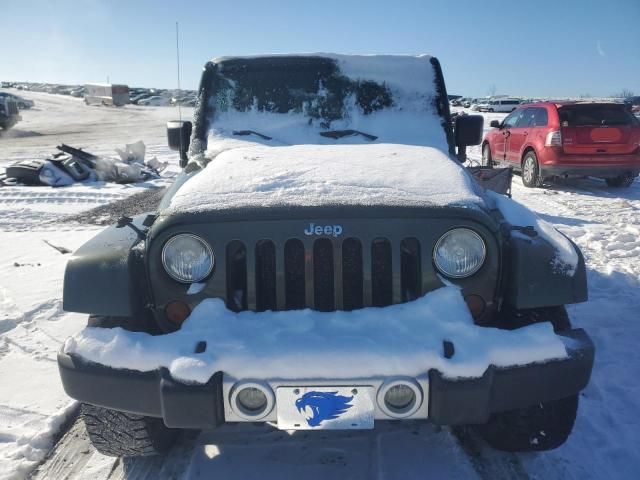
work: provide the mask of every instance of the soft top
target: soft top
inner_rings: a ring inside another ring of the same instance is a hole
[[[192,212],[250,208],[332,206],[454,206],[473,207],[484,202],[477,194],[477,187],[463,168],[440,150],[432,147],[391,144],[357,145],[320,145],[270,146],[238,142],[237,147],[224,150],[199,173],[190,178],[175,194],[168,205],[168,213]]]

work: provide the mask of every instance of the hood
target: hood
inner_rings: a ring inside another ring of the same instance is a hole
[[[172,197],[164,213],[189,213],[245,209],[266,209],[280,207],[321,207],[330,206],[439,207],[452,206],[474,208],[483,204],[479,188],[463,168],[439,149],[429,147],[392,144],[374,144],[370,145],[304,145],[271,147],[256,145],[235,148],[221,152],[205,168],[188,179]]]

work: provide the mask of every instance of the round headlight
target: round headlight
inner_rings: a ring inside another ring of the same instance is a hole
[[[484,242],[480,236],[472,230],[465,228],[455,228],[445,233],[438,241],[435,246],[433,256],[435,264],[440,272],[449,277],[456,278],[467,277],[475,273],[480,269],[484,262],[486,254],[486,247]]]
[[[162,263],[167,273],[174,279],[180,282],[187,283],[193,283],[201,281],[209,275],[213,268],[214,264],[214,257],[211,248],[204,240],[197,236],[190,234],[180,234],[173,237],[166,242],[163,248],[162,255]]]

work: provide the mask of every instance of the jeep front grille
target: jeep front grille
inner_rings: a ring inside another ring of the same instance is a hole
[[[368,306],[382,306],[409,301],[421,296],[421,255],[420,242],[415,238],[403,238],[399,245],[395,245],[387,238],[377,238],[365,246],[359,238],[336,239],[322,238],[311,241],[293,238],[279,245],[270,240],[261,240],[250,246],[235,239],[226,246],[226,301],[228,308],[235,311],[250,310],[254,311],[302,309],[306,307],[321,311],[352,310]]]

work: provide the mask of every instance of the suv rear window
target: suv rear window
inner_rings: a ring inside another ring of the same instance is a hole
[[[562,126],[569,127],[592,126],[612,126],[635,125],[636,121],[632,114],[622,105],[572,105],[564,106],[558,109],[560,119]]]

